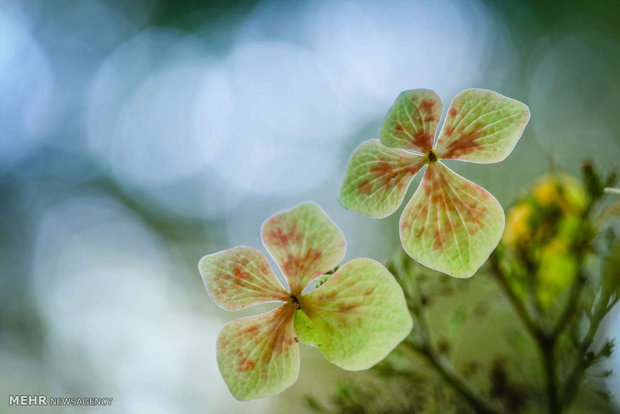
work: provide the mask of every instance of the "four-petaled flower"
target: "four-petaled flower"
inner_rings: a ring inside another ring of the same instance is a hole
[[[499,162],[508,156],[521,136],[531,114],[525,104],[488,90],[473,89],[465,90],[455,97],[448,110],[447,116],[434,146],[435,135],[442,111],[442,102],[434,91],[422,89],[402,92],[386,116],[380,134],[380,139],[363,142],[351,156],[339,198],[344,207],[375,218],[383,218],[393,213],[402,203],[412,178],[426,164],[426,170],[420,185],[405,208],[400,219],[400,237],[404,249],[412,258],[424,265],[456,277],[470,277],[484,263],[500,240],[505,224],[504,212],[497,200],[485,189],[453,172],[439,160],[450,159],[482,163]]]
[[[367,369],[381,360],[408,335],[413,327],[402,290],[388,270],[378,262],[368,259],[356,259],[346,263],[324,281],[327,273],[341,262],[345,253],[345,241],[341,232],[315,203],[306,203],[270,217],[262,226],[262,242],[279,266],[290,288],[284,289],[273,273],[264,255],[251,247],[239,247],[205,256],[200,260],[199,268],[209,295],[222,308],[232,311],[267,302],[284,302],[281,306],[263,314],[238,319],[225,325],[219,335],[217,343],[217,359],[221,374],[234,397],[241,400],[248,400],[281,392],[296,381],[299,368],[298,340],[319,348],[328,360],[344,369],[353,370]],[[323,283],[310,293],[302,294],[304,287],[317,278]]]

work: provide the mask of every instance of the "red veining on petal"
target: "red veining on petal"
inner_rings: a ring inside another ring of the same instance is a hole
[[[280,222],[279,217],[276,217],[271,220],[270,226],[265,236],[265,240],[268,244],[272,244],[281,248],[286,248],[288,245],[297,243],[301,240],[302,236],[297,230],[297,225],[294,223],[286,229],[278,225]]]
[[[412,144],[416,147],[421,148],[424,152],[432,147],[433,136],[424,130],[417,130],[413,135]]]
[[[410,160],[406,159],[402,159],[392,162],[384,160],[376,160],[370,168],[371,177],[361,182],[358,187],[359,194],[371,194],[373,190],[382,187],[387,190],[395,186],[401,189],[407,184],[404,179],[408,175],[415,175],[421,167],[416,164],[412,164]]]
[[[333,290],[326,293],[322,294],[318,296],[315,300],[318,302],[329,302],[334,300],[337,296],[337,291]]]
[[[225,349],[228,345],[229,344],[226,338],[222,337],[219,337],[217,341],[217,349]]]
[[[400,224],[400,230],[403,231],[409,229],[411,224],[409,220],[402,220]]]
[[[480,136],[481,131],[484,129],[484,125],[480,124],[476,124],[471,130],[465,132],[465,127],[459,131],[459,136],[449,143],[443,155],[443,158],[456,158],[462,155],[467,154],[482,148],[476,141]],[[446,135],[450,136],[453,131],[450,131],[446,130]]]
[[[235,266],[233,270],[233,273],[237,281],[244,280],[242,279],[247,279],[251,276],[250,275],[247,271],[246,272],[242,264],[238,263],[239,264],[235,264]]]
[[[476,185],[451,176],[451,172],[441,165],[431,167],[428,167],[416,197],[416,207],[403,217],[400,227],[401,231],[411,232],[411,236],[417,239],[426,237],[433,249],[438,250],[443,250],[453,246],[455,233],[466,232],[472,236],[480,230],[488,211],[487,207],[484,201],[491,196],[486,191]]]
[[[363,294],[363,295],[368,297],[369,296],[373,295],[376,289],[375,287],[371,287],[371,288],[366,290]]]
[[[259,255],[254,257],[254,253],[239,253],[239,251],[223,252],[216,263],[211,262],[211,272],[205,280],[209,293],[217,303],[227,309],[238,309],[248,306],[252,303],[259,303],[271,300],[279,300],[285,292],[275,278],[267,261]]]
[[[278,312],[277,321],[277,325],[272,328],[269,332],[270,342],[274,345],[271,349],[267,346],[259,358],[268,363],[272,358],[274,353],[279,354],[283,353],[287,332],[286,325],[291,323],[295,310],[295,308],[286,305],[279,308],[283,311]]]
[[[363,305],[360,303],[356,303],[352,304],[342,304],[338,306],[338,311],[342,313],[350,313]]]
[[[452,117],[456,116],[458,112],[456,109],[457,108],[451,108],[449,112],[449,115]]]
[[[371,173],[375,174],[376,176],[384,178],[383,183],[384,187],[389,188],[391,182],[395,176],[394,172],[394,168],[390,162],[383,160],[379,160],[371,167]]]
[[[397,123],[394,129],[395,134],[396,133],[400,133],[404,132],[404,128],[402,124],[398,123]]]
[[[433,235],[433,247],[436,249],[443,250],[444,244],[445,236],[441,229],[437,228],[436,232]]]
[[[252,337],[257,334],[257,333],[259,330],[259,326],[253,325],[255,326],[250,326],[243,331],[242,335],[246,335]]]
[[[430,197],[432,194],[434,181],[436,180],[434,176],[431,175],[430,171],[430,167],[429,167],[424,175],[421,185],[423,190],[426,197]]]
[[[321,258],[322,254],[320,250],[310,248],[300,256],[289,253],[282,264],[282,270],[286,275],[294,277],[295,276],[302,276],[305,271],[310,268],[312,264]],[[318,274],[310,276],[318,276]]]
[[[368,194],[371,192],[372,186],[371,182],[369,181],[364,181],[359,185],[358,190],[360,194]]]
[[[423,111],[429,113],[433,111],[433,108],[436,102],[433,100],[428,99],[424,99],[421,103],[421,105],[420,105]]]
[[[440,176],[440,184],[449,203],[448,210],[456,212],[458,209],[458,214],[462,217],[468,234],[473,235],[480,229],[480,225],[487,213],[486,207],[478,200],[489,198],[488,193],[476,186],[472,187],[466,182],[450,185],[449,178],[445,175],[448,173],[444,172]],[[471,194],[471,189],[475,190],[475,194]]]
[[[246,372],[254,368],[255,364],[252,360],[246,359],[239,364],[239,371],[242,372]]]
[[[257,325],[250,326],[243,331],[240,338],[235,338],[235,343],[238,347],[234,354],[236,358],[236,367],[239,372],[247,372],[256,368],[257,365],[266,366],[273,359],[274,355],[285,353],[295,342],[293,332],[290,325],[296,308],[287,305],[283,305],[271,313],[273,319],[267,323],[257,322]],[[253,348],[248,348],[243,344],[258,338],[259,342],[255,342],[255,346],[260,347],[261,351],[256,360],[251,357]],[[268,370],[261,368],[261,375],[266,375]],[[221,337],[218,344],[222,342]],[[241,340],[241,344],[236,342]]]
[[[260,272],[265,275],[270,274],[272,273],[271,269],[267,261],[261,261],[259,267]]]

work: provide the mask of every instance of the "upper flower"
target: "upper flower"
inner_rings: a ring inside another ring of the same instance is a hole
[[[342,206],[375,218],[383,218],[393,213],[402,203],[411,180],[423,166],[427,166],[422,182],[405,208],[400,220],[400,236],[403,247],[410,256],[424,265],[456,277],[470,277],[484,263],[500,240],[504,227],[504,212],[497,200],[485,189],[453,172],[442,163],[440,159],[451,159],[481,163],[499,162],[508,156],[521,136],[530,116],[529,108],[522,103],[488,90],[474,89],[466,90],[457,95],[450,105],[447,116],[434,146],[435,135],[442,111],[442,102],[434,91],[423,89],[402,92],[384,119],[379,140],[369,140],[359,146],[350,159],[340,194]]]
[[[205,256],[200,260],[199,269],[209,294],[220,307],[232,311],[267,302],[283,302],[280,307],[263,314],[238,319],[225,325],[219,335],[217,343],[217,359],[221,373],[233,396],[243,401],[278,393],[296,382],[299,369],[298,339],[320,349],[329,361],[345,369],[352,370],[367,369],[381,360],[410,333],[412,323],[402,290],[388,270],[378,262],[368,259],[355,259],[343,265],[332,275],[325,275],[342,261],[345,253],[345,241],[341,232],[315,203],[304,203],[290,210],[274,215],[265,222],[262,229],[263,243],[279,266],[289,285],[288,291],[278,281],[263,254],[249,247],[239,247]],[[318,278],[322,281],[328,279],[314,290],[306,294],[301,294],[308,283]]]

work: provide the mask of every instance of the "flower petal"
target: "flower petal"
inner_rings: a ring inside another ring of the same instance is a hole
[[[222,308],[230,311],[243,309],[256,304],[277,301],[288,301],[289,296],[273,273],[264,255],[258,251],[249,247],[238,247],[205,256],[199,261],[199,270],[210,297]]]
[[[375,139],[362,143],[355,151],[350,159],[340,193],[339,199],[345,208],[376,218],[383,218],[393,213],[401,204],[412,179],[424,164],[427,158],[401,150],[388,148]]]
[[[505,220],[503,209],[495,198],[487,191],[478,185],[461,177],[439,162],[428,165],[421,184],[404,210],[400,220],[400,234],[403,247],[412,258],[424,265],[455,277],[470,277],[487,259],[500,240],[504,227]]]
[[[217,361],[222,376],[234,397],[239,400],[248,400],[272,395],[283,391],[296,381],[299,373],[299,351],[292,323],[295,308],[289,305],[284,305],[269,312],[254,316],[238,319],[225,325],[218,337],[217,346]]]
[[[434,91],[425,89],[416,89],[402,92],[398,97],[386,116],[383,123],[380,135],[381,141],[386,146],[412,150],[424,154],[432,149],[435,134],[442,110],[442,101]]]
[[[382,264],[370,259],[357,259],[343,265],[331,278],[320,287],[301,298],[301,309],[295,315],[294,324],[296,332],[301,340],[320,349],[329,361],[345,369],[352,370],[363,370],[371,367],[380,361],[402,341],[411,331],[413,323],[407,307],[402,289],[388,270]]]
[[[436,147],[436,152],[439,158],[456,159],[482,163],[493,163],[505,159],[512,151],[521,136],[530,117],[530,112],[526,105],[518,101],[488,90],[476,89],[470,89],[462,92],[454,98],[450,106],[447,117],[441,130]]]
[[[327,272],[340,263],[345,253],[345,240],[340,230],[329,218],[316,203],[304,203],[290,210],[276,214],[267,220],[262,226],[262,238],[264,244],[280,267],[288,281],[292,294],[296,295],[300,294],[302,289],[314,278]]]

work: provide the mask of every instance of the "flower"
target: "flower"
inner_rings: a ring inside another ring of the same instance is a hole
[[[380,138],[364,142],[352,153],[340,193],[340,201],[344,207],[375,218],[382,218],[392,214],[401,204],[413,177],[426,165],[426,169],[420,185],[405,208],[400,219],[400,237],[404,250],[414,259],[424,265],[455,277],[471,277],[487,259],[500,240],[504,227],[504,212],[497,200],[485,189],[453,172],[442,163],[440,159],[450,159],[481,163],[499,162],[508,156],[521,136],[530,116],[529,108],[522,103],[488,90],[471,89],[461,92],[451,103],[439,136],[433,146],[435,135],[442,111],[442,102],[435,92],[423,88],[402,92],[386,116],[381,129]]]
[[[299,357],[298,340],[319,348],[329,361],[347,370],[360,370],[369,368],[381,360],[408,335],[413,327],[402,290],[388,270],[382,264],[370,259],[355,259],[343,265],[331,275],[325,275],[342,261],[345,253],[345,241],[339,229],[315,203],[304,203],[290,210],[277,214],[266,220],[262,228],[263,243],[283,273],[290,288],[285,289],[276,278],[263,254],[251,247],[239,247],[205,256],[199,261],[199,269],[210,297],[222,308],[232,311],[267,302],[282,302],[280,306],[268,312],[235,320],[224,326],[217,339],[217,360],[220,371],[233,396],[241,401],[258,398],[281,392],[296,381],[299,369]],[[303,295],[304,288],[312,281],[321,281],[316,289]]]
[[[585,213],[588,203],[587,190],[578,179],[566,173],[554,172],[537,179],[516,204],[508,210],[506,227],[502,240],[505,250],[513,260],[514,271],[512,275],[511,284],[522,292],[532,288],[539,303],[543,308],[549,308],[557,303],[557,299],[573,282],[577,274],[579,265],[575,251],[575,241],[579,239],[584,227]]]

